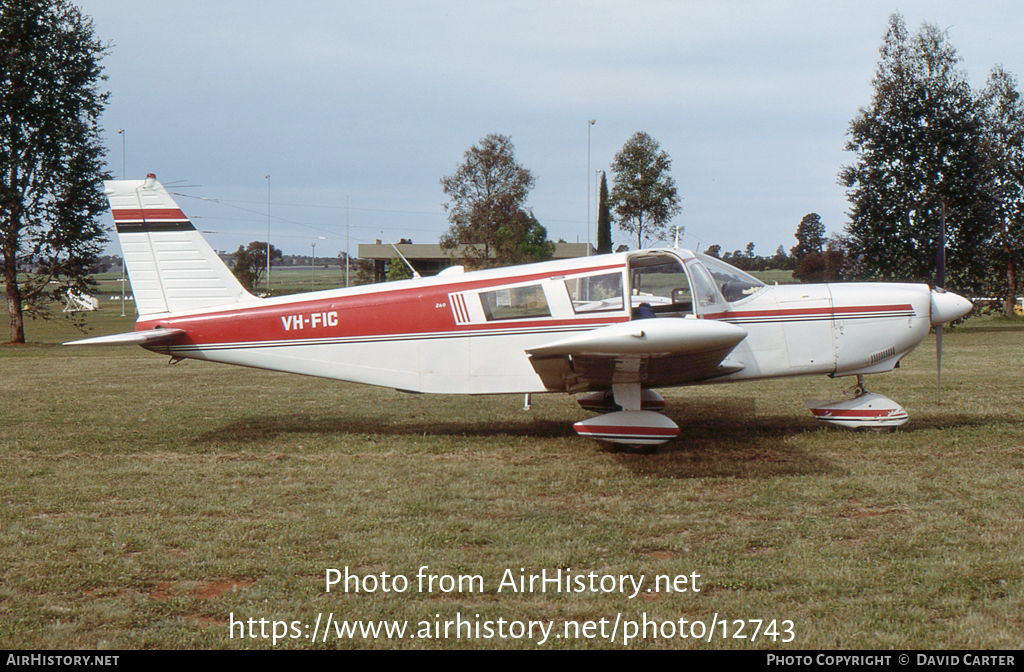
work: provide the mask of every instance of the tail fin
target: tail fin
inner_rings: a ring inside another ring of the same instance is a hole
[[[163,186],[150,173],[145,180],[107,181],[105,186],[138,310],[140,316],[169,312],[176,312],[255,300],[244,288],[179,208]]]

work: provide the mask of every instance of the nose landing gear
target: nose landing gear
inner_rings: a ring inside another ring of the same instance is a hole
[[[896,402],[882,395],[865,391],[863,375],[858,375],[855,387],[850,390],[854,395],[850,398],[839,401],[817,400],[807,401],[806,404],[816,419],[824,423],[841,427],[857,429],[863,428],[878,431],[891,431],[907,422],[909,417],[906,411]]]

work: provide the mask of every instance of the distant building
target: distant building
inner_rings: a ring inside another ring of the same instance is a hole
[[[437,244],[406,244],[400,243],[394,246],[377,240],[375,244],[359,244],[358,249],[358,258],[374,262],[374,282],[382,282],[386,280],[388,264],[398,257],[395,252],[396,247],[415,269],[423,276],[436,275],[444,269],[462,262],[461,255],[447,253]],[[566,259],[586,256],[596,254],[595,248],[587,243],[556,243],[552,259]]]

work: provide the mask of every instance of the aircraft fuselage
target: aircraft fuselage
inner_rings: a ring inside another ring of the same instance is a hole
[[[725,299],[726,286],[708,287],[704,279],[718,279],[706,258],[681,250],[650,250],[319,292],[140,318],[136,329],[173,328],[185,330],[178,338],[147,348],[177,357],[186,357],[397,388],[415,392],[463,394],[530,393],[600,389],[607,384],[568,390],[540,377],[527,352],[567,336],[637,319],[638,304],[651,302],[659,320],[713,320],[741,327],[747,334],[726,357],[730,368],[692,380],[667,380],[658,375],[656,353],[648,365],[645,386],[733,381],[811,374],[848,375],[889,371],[929,333],[932,292],[927,285],[869,283],[753,286],[731,301]],[[646,292],[636,274],[653,258],[668,269],[674,261],[679,267],[660,294]],[[611,288],[600,302],[580,295],[584,283],[590,292],[598,281]]]

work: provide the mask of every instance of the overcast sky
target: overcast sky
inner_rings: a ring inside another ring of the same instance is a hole
[[[447,227],[440,177],[454,172],[465,151],[490,132],[511,135],[518,160],[538,178],[527,202],[553,239],[587,240],[590,186],[590,236],[596,238],[596,170],[607,169],[615,153],[636,131],[646,131],[670,155],[683,209],[673,223],[685,227],[684,248],[719,244],[729,252],[753,242],[759,255],[795,245],[794,230],[804,214],[817,211],[831,234],[844,230],[848,202],[836,174],[855,157],[843,151],[849,122],[870,101],[879,48],[891,12],[900,11],[912,33],[925,21],[946,29],[974,88],[981,88],[996,62],[1018,75],[1024,71],[1024,2],[770,2],[566,1],[551,2],[309,1],[268,2],[76,0],[111,51],[104,61],[111,98],[103,120],[111,172],[139,180],[152,171],[170,190],[217,250],[266,238],[269,182],[271,242],[288,253],[335,256],[346,248],[346,198],[352,254],[360,242],[406,238],[432,244]],[[615,244],[629,241],[616,231]]]

